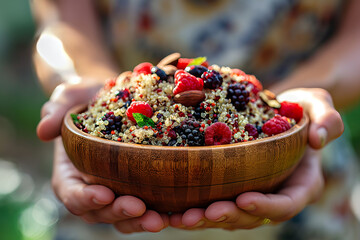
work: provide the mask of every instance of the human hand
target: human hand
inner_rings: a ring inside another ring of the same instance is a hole
[[[122,196],[115,199],[115,195],[111,190],[104,186],[98,185],[88,185],[84,180],[84,175],[76,169],[69,159],[66,153],[59,136],[55,141],[55,149],[52,182],[54,192],[60,200],[70,212],[81,217],[85,221],[91,223],[101,222],[106,223],[113,224],[115,228],[121,232],[126,233],[143,231],[158,232],[169,224],[167,215],[162,215],[150,210],[146,210],[145,204],[138,198],[131,196]],[[95,94],[103,84],[97,81],[88,80],[74,84],[65,83],[58,86],[47,103],[43,106],[42,113],[42,119],[38,125],[37,132],[40,139],[45,140],[52,140],[60,134],[61,122],[67,110],[76,104],[87,103]]]
[[[272,222],[280,222],[288,220],[297,214],[308,204],[316,200],[323,188],[323,177],[321,172],[320,157],[319,153],[309,147],[299,165],[276,194],[264,194],[256,192],[249,192],[242,194],[237,197],[236,202],[228,201],[221,201],[213,203],[206,209],[193,208],[187,211],[183,214],[175,214],[170,217],[170,226],[186,229],[219,228],[228,229],[245,229],[254,228],[269,222],[269,218]],[[317,149],[322,148],[325,144],[341,135],[343,131],[343,124],[340,115],[333,107],[330,95],[325,91],[321,89],[294,89],[285,92],[278,97],[281,100],[295,101],[300,103],[304,106],[304,110],[308,113],[311,121],[309,129],[309,145]]]
[[[319,152],[312,149],[308,148],[303,158],[291,176],[286,181],[278,192],[274,194],[265,194],[258,192],[248,192],[239,195],[235,202],[231,201],[220,201],[213,203],[205,209],[197,208],[189,209],[183,214],[175,214],[170,216],[170,225],[174,227],[189,230],[211,228],[220,228],[229,230],[242,229],[250,229],[258,227],[269,222],[276,223],[285,221],[290,219],[302,210],[308,204],[316,200],[322,191],[323,185],[323,177],[321,171]]]
[[[83,176],[74,166],[69,159],[65,151],[60,138],[55,139],[55,154],[52,181],[53,190],[59,199],[71,213],[80,217],[85,221],[89,223],[104,223],[113,224],[116,229],[123,233],[129,233],[146,231],[153,232],[158,232],[168,226],[168,218],[167,214],[160,214],[151,210],[146,210],[145,204],[138,198],[131,196],[121,196],[115,199],[115,195],[111,190],[104,186],[98,185],[88,185],[84,180]]]

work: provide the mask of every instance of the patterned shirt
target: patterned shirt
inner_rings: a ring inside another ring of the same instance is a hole
[[[241,0],[235,1],[223,0],[103,0],[97,2],[100,4],[109,42],[122,70],[131,70],[138,62],[148,61],[154,64],[160,59],[172,52],[180,52],[183,57],[191,57],[206,56],[210,63],[239,68],[256,75],[266,86],[272,82],[284,77],[299,63],[312,54],[317,47],[327,39],[334,30],[344,8],[346,0]]]

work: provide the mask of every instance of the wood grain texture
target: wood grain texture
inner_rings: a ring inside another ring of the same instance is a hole
[[[145,202],[148,208],[161,212],[182,212],[193,207],[205,207],[215,201],[220,200],[234,200],[240,193],[249,191],[272,192],[290,175],[303,155],[307,144],[308,120],[306,116],[296,125],[287,132],[268,138],[241,143],[217,146],[195,147],[168,147],[121,143],[92,136],[81,131],[73,124],[70,113],[77,113],[85,107],[79,106],[72,109],[67,113],[62,126],[62,136],[65,149],[74,165],[85,175],[88,183],[105,185],[119,195],[130,195],[137,196]]]

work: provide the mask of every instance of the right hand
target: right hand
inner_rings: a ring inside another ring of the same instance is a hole
[[[97,185],[90,185],[85,182],[83,174],[77,170],[71,162],[66,153],[60,137],[61,123],[66,112],[72,107],[78,104],[87,103],[93,97],[103,84],[98,81],[87,80],[76,84],[63,83],[56,88],[49,101],[43,105],[41,114],[42,118],[37,127],[37,133],[39,138],[44,141],[52,140],[58,137],[55,141],[54,164],[53,169],[52,184],[55,194],[70,212],[81,217],[85,221],[91,223],[106,223],[113,224],[118,231],[125,233],[139,232],[144,231],[157,232],[168,226],[168,215],[163,215],[151,210],[146,210],[145,204],[138,198],[131,196],[122,196],[115,198],[114,192],[105,186]]]

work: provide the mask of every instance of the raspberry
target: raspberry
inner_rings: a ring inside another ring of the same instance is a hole
[[[242,111],[246,109],[246,106],[250,99],[249,98],[249,90],[248,92],[245,88],[245,85],[240,83],[233,83],[235,84],[230,84],[228,89],[226,98],[227,98],[231,100],[231,102],[238,111]]]
[[[214,70],[209,70],[205,72],[204,72],[201,77],[203,79],[204,83],[204,87],[208,89],[215,89],[221,86],[223,81],[223,79],[219,72],[218,72]]]
[[[246,73],[239,69],[232,69],[231,73],[234,75],[242,76],[246,77]]]
[[[184,70],[193,59],[191,58],[180,58],[178,59],[177,68],[180,69]],[[206,61],[201,64],[201,65],[207,68],[209,65],[207,61]]]
[[[207,68],[201,65],[192,65],[194,66],[189,66],[185,68],[185,71],[188,72],[196,77],[200,78],[202,74],[208,70]]]
[[[232,136],[230,128],[224,123],[220,122],[217,122],[213,124],[206,128],[205,133],[205,144],[208,145],[215,145],[228,144],[231,142],[231,138]]]
[[[141,101],[136,101],[131,103],[130,107],[126,110],[126,114],[129,119],[134,122],[136,122],[135,118],[133,117],[133,113],[140,113],[150,118],[153,114],[152,108],[151,107],[148,103]]]
[[[105,90],[109,90],[115,86],[116,84],[116,78],[113,78],[106,80],[104,88]]]
[[[245,131],[247,131],[249,136],[254,136],[252,137],[257,138],[259,133],[258,132],[257,128],[254,126],[250,124],[246,124],[245,127]]]
[[[252,90],[253,93],[256,94],[263,89],[262,85],[258,79],[253,75],[246,75],[246,78],[243,80],[254,86],[254,88]]]
[[[136,76],[142,74],[140,73],[147,74],[151,74],[151,69],[153,66],[152,64],[148,62],[143,62],[145,63],[141,63],[136,66],[133,70],[133,71]]]
[[[289,118],[293,118],[297,123],[302,119],[303,115],[303,109],[299,104],[285,101],[283,101],[282,103],[281,101],[281,106],[279,110],[279,114],[283,116],[285,116]]]
[[[175,74],[175,86],[173,90],[173,94],[175,95],[181,92],[187,91],[190,90],[200,90],[200,92],[203,88],[203,80],[192,75],[188,73],[183,70],[178,70]]]
[[[265,122],[262,128],[262,131],[269,136],[278,134],[286,131],[290,129],[291,127],[291,126],[286,117],[283,117],[279,115],[277,115],[266,122]]]

